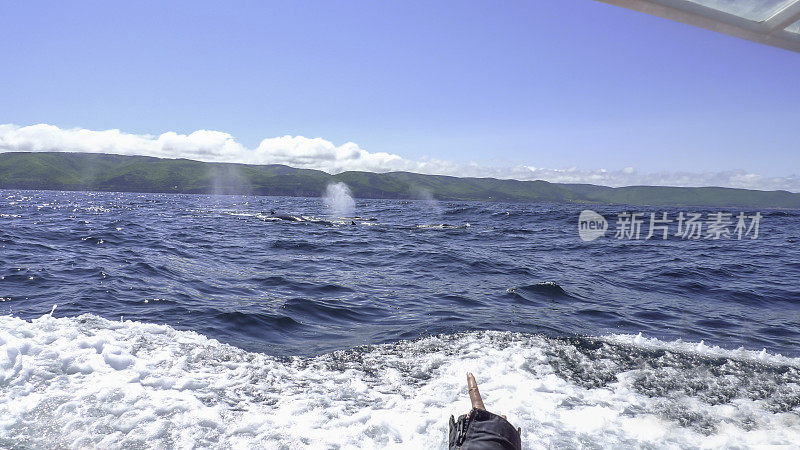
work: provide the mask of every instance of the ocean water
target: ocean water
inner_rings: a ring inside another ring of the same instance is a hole
[[[611,219],[621,212],[717,212],[709,209],[582,205],[412,201],[299,198],[23,191],[0,192],[0,448],[96,447],[444,448],[448,416],[469,410],[464,373],[474,372],[488,407],[522,428],[525,448],[721,448],[800,444],[800,211],[763,211],[758,239],[686,240],[615,240],[611,236],[584,243],[577,233],[578,214],[589,207]]]

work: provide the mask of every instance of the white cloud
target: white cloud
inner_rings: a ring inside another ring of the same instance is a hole
[[[263,139],[256,149],[248,149],[239,143],[229,133],[207,130],[199,130],[187,135],[169,132],[156,136],[125,133],[119,130],[97,131],[77,128],[63,129],[53,125],[41,124],[23,127],[8,124],[0,126],[0,152],[23,151],[56,151],[139,155],[172,158],[183,158],[213,162],[235,162],[253,164],[285,164],[293,167],[317,169],[332,173],[353,170],[377,172],[400,171],[457,176],[484,177],[525,180],[544,180],[563,183],[586,183],[611,186],[648,185],[679,186],[717,186],[771,190],[782,189],[800,193],[800,176],[766,177],[741,170],[718,172],[691,173],[687,172],[638,173],[632,166],[618,170],[550,169],[524,165],[508,167],[488,167],[473,162],[464,164],[434,159],[420,161],[410,160],[395,154],[366,151],[351,141],[338,146],[322,138],[308,138],[301,136],[287,136]]]

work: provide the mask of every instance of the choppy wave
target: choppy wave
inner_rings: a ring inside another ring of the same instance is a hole
[[[535,300],[548,302],[569,301],[577,301],[581,298],[567,292],[559,285],[555,282],[549,281],[529,285],[511,288],[507,290],[508,293],[518,298],[530,301],[535,301]]]
[[[356,348],[310,357],[277,357],[244,351],[190,331],[132,321],[116,322],[89,315],[60,319],[48,315],[31,321],[9,316],[0,317],[0,447],[156,447],[373,448],[378,447],[445,448],[446,418],[469,409],[463,378],[467,370],[476,373],[487,405],[521,427],[528,448],[633,447],[731,447],[800,444],[800,359],[744,350],[726,350],[700,343],[670,342],[629,335],[612,335],[594,338],[553,338],[509,332],[472,332]]]

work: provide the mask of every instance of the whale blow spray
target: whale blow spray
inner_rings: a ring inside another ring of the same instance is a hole
[[[442,216],[442,208],[438,201],[434,197],[430,190],[420,187],[413,187],[412,190],[413,193],[417,199],[421,200],[422,204],[425,208],[429,214],[434,214],[438,216]]]
[[[324,194],[324,201],[330,212],[334,215],[339,217],[343,217],[352,215],[355,209],[355,202],[351,194],[350,188],[344,182],[339,182],[337,183],[332,183],[328,185]]]

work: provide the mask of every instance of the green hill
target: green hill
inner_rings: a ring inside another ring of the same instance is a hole
[[[542,181],[501,180],[490,178],[466,178],[398,172],[385,173],[349,172],[332,175],[317,170],[297,169],[282,165],[252,165],[225,163],[208,163],[182,159],[168,159],[138,156],[55,152],[15,152],[0,154],[0,189],[25,189],[181,193],[204,193],[303,196],[319,196],[329,183],[340,181],[347,183],[357,198],[421,198],[430,197],[441,200],[539,201],[643,205],[732,206],[759,208],[800,208],[800,194],[783,191],[761,191],[713,187],[692,188],[639,186],[616,188],[582,184],[559,184]]]

